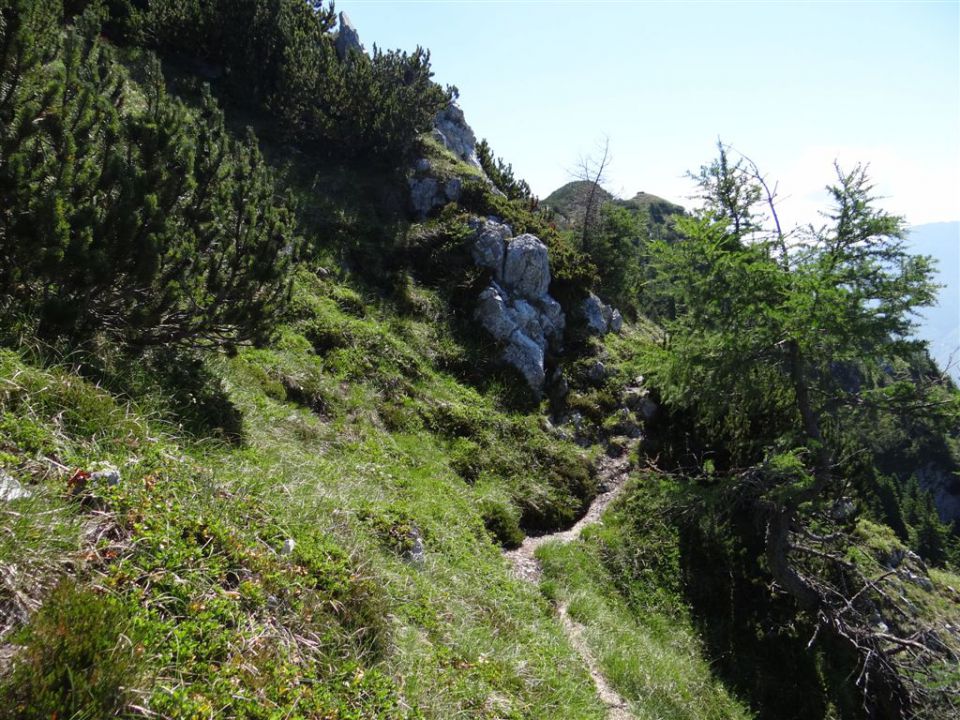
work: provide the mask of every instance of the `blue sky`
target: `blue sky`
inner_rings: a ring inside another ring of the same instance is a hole
[[[822,187],[833,178],[832,162],[868,162],[887,209],[905,215],[912,225],[960,218],[960,1],[821,3],[751,2],[418,2],[398,0],[342,0],[335,5],[350,16],[366,48],[430,48],[436,80],[458,86],[468,122],[542,196],[569,180],[579,158],[608,136],[613,159],[607,188],[626,197],[642,190],[689,204],[690,184],[683,174],[711,160],[718,136],[753,158],[780,187],[783,219],[789,224],[813,221],[824,200]]]

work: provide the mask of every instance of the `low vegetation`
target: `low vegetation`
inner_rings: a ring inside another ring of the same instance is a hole
[[[839,172],[828,226],[803,238],[783,231],[761,173],[725,150],[696,176],[707,206],[690,214],[651,195],[620,202],[602,192],[588,228],[559,204],[575,202],[576,186],[539,205],[525,182],[483,142],[477,147],[482,173],[429,138],[433,117],[456,93],[432,83],[428,52],[336,52],[333,5],[286,0],[240,2],[0,0],[0,718],[605,718],[607,710],[556,612],[562,606],[610,683],[640,718],[952,718],[960,695],[960,545],[925,488],[960,471],[959,394],[909,336],[909,312],[932,299],[929,265],[902,252],[901,221],[877,208],[864,171]],[[569,317],[562,356],[547,358],[552,381],[542,399],[496,360],[499,353],[473,319],[473,302],[487,280],[470,259],[470,217],[491,215],[547,243],[555,296]],[[628,492],[574,543],[541,547],[542,584],[531,586],[511,574],[502,550],[572,525],[598,493],[597,457],[633,445],[639,447]],[[416,224],[408,218],[407,179],[418,156],[440,177],[462,182],[460,198]],[[620,335],[590,336],[575,309],[591,291],[622,308],[629,321]]]

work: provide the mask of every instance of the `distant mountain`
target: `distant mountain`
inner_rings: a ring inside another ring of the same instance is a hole
[[[949,370],[952,377],[960,383],[960,222],[955,221],[914,226],[910,228],[908,242],[910,249],[917,254],[930,255],[937,260],[937,281],[944,286],[940,291],[938,305],[922,310],[922,324],[918,330],[918,335],[929,342],[931,354],[942,368],[946,368],[952,355],[954,364]]]
[[[632,199],[620,199],[600,187],[599,198],[602,202],[611,202],[634,211],[647,210],[653,226],[662,228],[670,216],[685,213],[684,208],[660,197],[646,192],[638,192]],[[590,181],[573,181],[557,189],[540,202],[540,206],[552,209],[565,220],[570,221],[576,216],[578,208],[584,204],[591,185]]]
[[[540,206],[552,209],[565,219],[570,220],[576,213],[578,207],[582,205],[589,192],[592,183],[585,181],[573,181],[562,186],[540,201]],[[607,202],[615,199],[613,195],[602,188],[598,188],[598,201]]]

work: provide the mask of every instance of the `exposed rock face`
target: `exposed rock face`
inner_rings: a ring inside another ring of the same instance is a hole
[[[550,277],[547,248],[539,239],[530,234],[523,234],[509,241],[506,252],[503,275],[503,283],[520,296],[532,300],[546,295],[550,281]]]
[[[466,121],[462,110],[454,103],[450,103],[446,108],[438,113],[434,122],[434,137],[459,158],[476,168],[480,168],[480,164],[476,154],[476,136]]]
[[[595,294],[591,293],[580,305],[580,311],[586,323],[588,331],[594,334],[602,336],[611,332],[619,333],[622,328],[623,320],[619,311],[604,303]]]
[[[450,179],[444,182],[434,177],[410,178],[409,182],[411,207],[417,220],[423,220],[436,208],[444,206],[449,202],[455,202],[459,199],[462,187],[461,181],[457,178]]]
[[[498,223],[490,219],[482,221],[474,221],[473,226],[476,231],[474,243],[471,250],[474,261],[478,266],[491,269],[494,273],[494,279],[499,283],[503,283],[503,265],[506,243],[512,235],[512,229],[507,225]]]
[[[550,273],[546,246],[535,236],[526,234],[511,239],[510,227],[492,220],[475,220],[472,224],[475,230],[471,251],[476,265],[490,269],[494,275],[490,285],[481,292],[474,316],[494,338],[504,345],[503,360],[521,373],[531,388],[538,392],[542,391],[545,381],[544,359],[548,349],[559,349],[565,322],[565,316],[559,303],[548,295]]]
[[[644,380],[643,376],[638,376],[632,385],[624,389],[623,397],[624,403],[629,410],[633,411],[645,422],[650,422],[657,416],[659,409],[658,404],[652,399],[650,390],[644,387]]]
[[[359,35],[346,13],[340,11],[339,16],[339,27],[335,42],[335,48],[339,59],[342,61],[349,57],[350,52],[354,50],[362,53],[364,50],[359,38]]]

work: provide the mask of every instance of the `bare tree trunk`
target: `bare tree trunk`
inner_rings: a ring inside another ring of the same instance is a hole
[[[604,138],[602,151],[598,161],[590,157],[584,157],[580,159],[579,178],[584,181],[590,183],[586,200],[584,207],[583,222],[581,237],[581,249],[588,254],[590,250],[590,235],[592,223],[598,192],[605,179],[604,173],[610,161],[609,146],[609,138]]]

